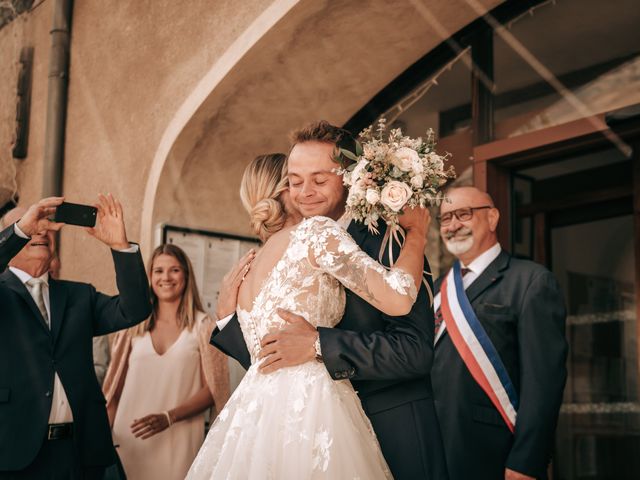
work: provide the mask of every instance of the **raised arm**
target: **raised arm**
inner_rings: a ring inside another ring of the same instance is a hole
[[[151,314],[151,306],[148,281],[143,262],[138,245],[129,243],[126,234],[122,204],[111,195],[99,195],[99,202],[95,205],[98,211],[95,227],[85,229],[89,234],[110,248],[113,258],[116,274],[116,279],[119,295],[112,297],[93,291],[94,297],[93,303],[94,311],[93,323],[94,327],[94,335],[102,335],[132,326],[146,319]]]
[[[379,310],[389,315],[404,315],[408,313],[416,299],[422,276],[424,239],[418,238],[418,233],[409,231],[404,247],[396,265],[390,269],[385,268],[361,250],[351,236],[330,219],[322,217],[318,217],[308,220],[309,227],[300,229],[300,234],[311,239],[308,258],[312,265],[328,273],[338,280],[347,288]]]

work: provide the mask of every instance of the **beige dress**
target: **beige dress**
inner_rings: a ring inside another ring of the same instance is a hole
[[[132,339],[127,372],[113,426],[113,439],[129,480],[176,480],[184,478],[204,439],[204,414],[180,422],[152,437],[145,440],[133,437],[130,426],[133,420],[149,414],[163,412],[181,404],[203,387],[198,336],[195,328],[191,331],[184,329],[176,341],[162,356],[154,349],[149,332]]]

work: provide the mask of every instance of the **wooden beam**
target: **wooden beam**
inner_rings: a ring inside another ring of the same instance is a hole
[[[482,161],[504,159],[516,160],[518,155],[524,152],[529,155],[535,150],[540,150],[553,145],[557,146],[565,141],[574,146],[578,137],[584,137],[609,130],[604,120],[604,114],[577,120],[560,125],[546,128],[523,134],[516,137],[508,138],[477,146],[474,149],[474,161]],[[602,141],[602,134],[596,139]]]
[[[517,216],[528,216],[535,215],[541,212],[550,212],[583,206],[587,206],[603,202],[621,199],[630,197],[634,193],[632,189],[626,186],[621,186],[603,189],[596,191],[590,191],[558,198],[533,203],[528,205],[524,205],[517,209]]]
[[[634,228],[634,260],[635,272],[636,322],[636,345],[640,345],[640,252],[640,139],[636,139],[633,144],[633,152],[632,156],[633,168],[633,180],[634,190],[633,202]],[[637,371],[640,377],[640,353],[636,350]],[[636,383],[638,386],[638,395],[640,395],[640,380]]]
[[[493,96],[494,84],[493,31],[488,25],[483,29],[479,29],[475,34],[471,44],[472,67],[471,76],[471,121],[473,141],[473,145],[479,145],[492,141],[494,137],[494,115]]]

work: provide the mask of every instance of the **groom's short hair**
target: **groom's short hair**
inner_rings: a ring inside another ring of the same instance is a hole
[[[289,154],[296,144],[314,141],[331,144],[347,149],[351,151],[355,151],[355,141],[353,135],[347,130],[336,126],[324,120],[320,120],[308,124],[301,128],[293,131],[290,135],[291,144]]]
[[[290,134],[291,144],[291,148],[297,144],[312,141],[316,141],[326,143],[338,144],[342,139],[353,136],[348,130],[335,126],[324,120],[321,120],[310,123],[299,129],[295,130]]]

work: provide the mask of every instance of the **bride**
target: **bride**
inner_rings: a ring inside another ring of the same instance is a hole
[[[311,217],[299,222],[289,202],[284,155],[265,155],[255,159],[246,169],[241,183],[241,198],[251,217],[251,227],[265,244],[253,260],[238,291],[237,314],[252,361],[252,365],[213,425],[187,476],[188,479],[381,479],[392,478],[370,423],[350,382],[333,380],[322,363],[312,362],[266,374],[259,373],[260,339],[271,331],[281,328],[284,322],[276,313],[280,308],[302,315],[315,326],[334,327],[341,319],[345,305],[345,287],[389,315],[405,315],[414,303],[422,277],[423,253],[417,246],[423,243],[407,241],[394,267],[387,270],[361,251],[349,234],[334,221],[326,217]],[[413,232],[423,232],[429,218],[425,209],[414,209],[401,216],[408,237]]]

